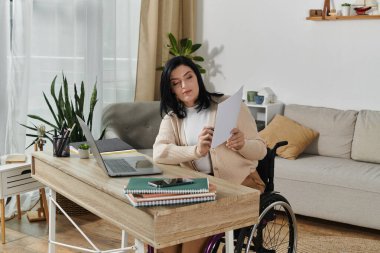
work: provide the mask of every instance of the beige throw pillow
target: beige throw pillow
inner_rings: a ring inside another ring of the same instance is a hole
[[[297,158],[316,137],[318,137],[318,133],[312,129],[304,126],[284,116],[280,115],[276,115],[274,118],[266,128],[259,132],[259,135],[267,142],[267,146],[271,148],[279,141],[288,141],[288,145],[278,148],[277,153],[280,156],[284,158],[293,160]]]

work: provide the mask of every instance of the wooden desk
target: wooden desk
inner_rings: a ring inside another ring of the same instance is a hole
[[[123,188],[128,182],[130,178],[110,178],[97,165],[94,159],[64,158],[57,158],[45,152],[34,152],[32,158],[32,176],[52,189],[118,227],[135,238],[138,245],[137,252],[144,252],[141,248],[141,242],[148,244],[157,249],[227,231],[230,237],[232,230],[257,223],[260,192],[244,186],[236,185],[214,177],[209,177],[211,183],[217,185],[217,201],[179,206],[166,206],[143,208],[136,208],[130,205],[123,192]],[[182,176],[195,177],[205,177],[204,174],[181,168],[177,166],[158,165],[165,174],[156,176],[178,177]],[[54,222],[54,218],[50,216],[50,222]]]

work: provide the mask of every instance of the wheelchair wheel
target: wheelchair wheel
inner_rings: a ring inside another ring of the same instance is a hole
[[[241,229],[236,243],[235,252],[242,253],[240,252],[275,253],[292,253],[296,252],[297,236],[297,232],[295,216],[287,200],[279,194],[275,193],[264,196],[261,200],[259,222],[252,227],[248,227]]]

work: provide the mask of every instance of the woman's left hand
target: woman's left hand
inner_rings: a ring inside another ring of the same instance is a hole
[[[231,131],[231,135],[227,140],[226,147],[232,150],[236,151],[241,149],[245,144],[245,140],[244,133],[242,132],[237,128],[233,128]]]

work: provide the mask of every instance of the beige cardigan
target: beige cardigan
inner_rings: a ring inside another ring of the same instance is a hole
[[[238,119],[237,128],[244,133],[245,139],[245,145],[238,151],[229,150],[224,143],[215,148],[210,149],[211,166],[213,170],[214,176],[222,178],[232,182],[240,184],[250,173],[255,171],[259,160],[263,159],[267,152],[265,143],[258,135],[255,121],[248,108],[243,102],[242,104]],[[198,170],[192,161],[201,158],[196,152],[196,145],[192,146],[187,145],[183,128],[183,120],[178,118],[174,113],[170,113],[163,118],[160,127],[159,132],[153,147],[153,159],[156,163],[171,164],[179,164],[180,166]],[[210,107],[211,112],[209,126],[214,126],[217,108],[217,104],[226,99],[228,97],[225,96],[221,97],[214,97]]]

